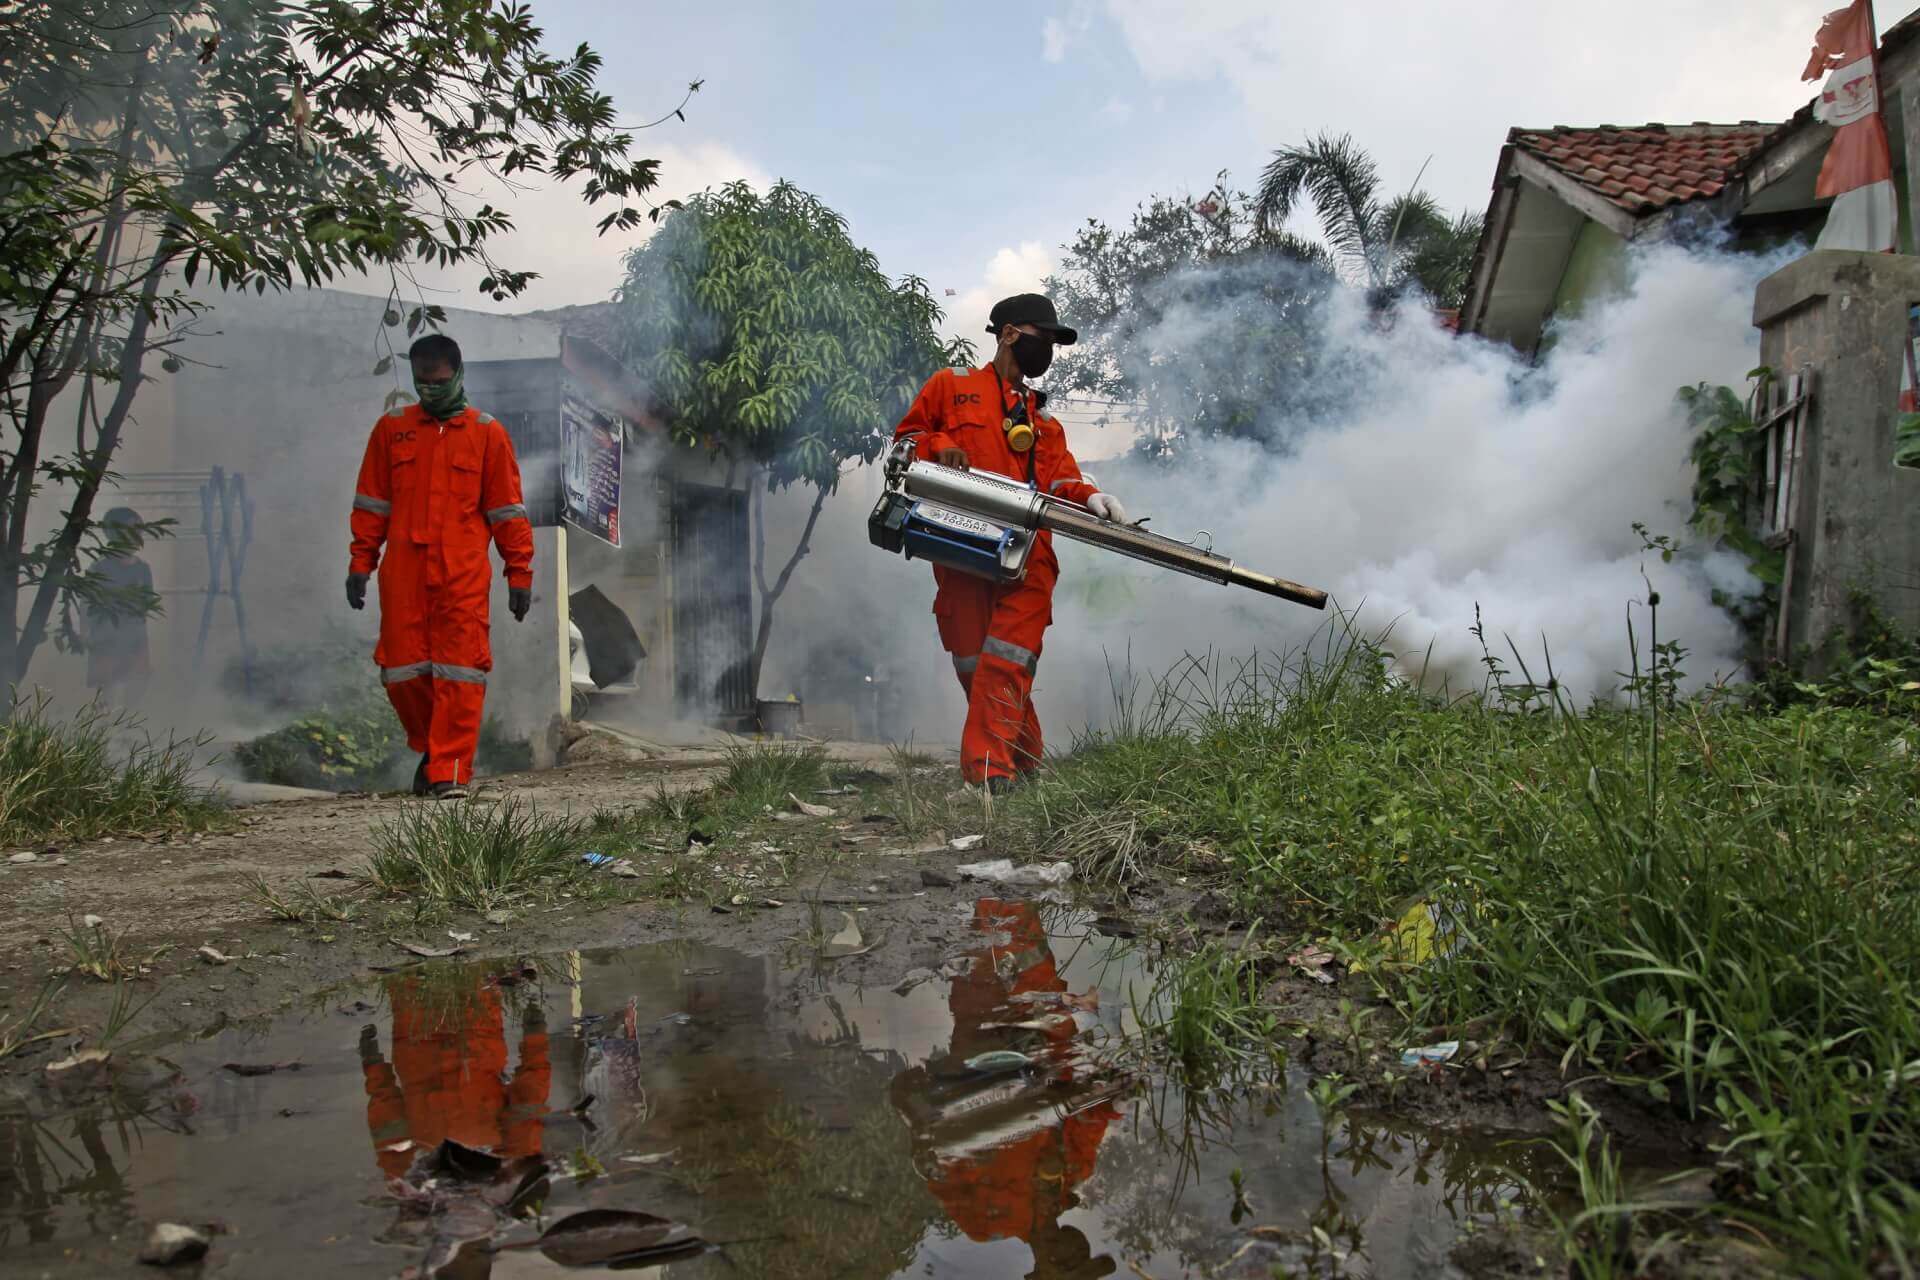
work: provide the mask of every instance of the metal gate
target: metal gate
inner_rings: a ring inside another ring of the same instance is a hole
[[[752,626],[747,495],[741,491],[675,482],[671,498],[672,614],[676,705],[680,714],[691,717],[729,719],[752,715],[754,694],[750,681]]]
[[[1749,415],[1764,441],[1764,460],[1756,482],[1758,504],[1756,533],[1770,547],[1783,552],[1784,560],[1772,649],[1775,661],[1788,662],[1789,626],[1803,499],[1803,460],[1809,451],[1809,408],[1813,386],[1813,370],[1808,368],[1782,379],[1768,379],[1750,396]]]

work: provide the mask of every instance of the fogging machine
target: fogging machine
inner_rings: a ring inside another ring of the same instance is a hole
[[[1042,530],[1220,584],[1242,586],[1316,609],[1325,608],[1326,592],[1244,568],[1209,548],[1152,533],[1137,525],[1119,524],[1101,519],[1084,506],[991,473],[949,467],[915,458],[912,441],[896,443],[885,464],[886,488],[869,517],[869,539],[876,547],[1005,584],[1023,579],[1036,536]]]

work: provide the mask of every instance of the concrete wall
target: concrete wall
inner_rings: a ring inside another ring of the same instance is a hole
[[[1557,319],[1572,318],[1593,303],[1623,292],[1627,282],[1626,240],[1598,223],[1587,221],[1579,234],[1555,295],[1551,315]]]
[[[1847,621],[1847,594],[1856,587],[1870,590],[1892,617],[1914,632],[1920,628],[1920,474],[1892,466],[1893,437],[1909,306],[1920,302],[1920,260],[1911,256],[1826,251],[1809,254],[1762,281],[1755,295],[1754,322],[1762,330],[1761,361],[1782,376],[1808,369],[1815,373],[1807,442],[1795,506],[1794,578],[1789,597],[1788,653],[1819,644]]]

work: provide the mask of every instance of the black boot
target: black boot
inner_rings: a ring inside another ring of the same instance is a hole
[[[424,754],[420,760],[413,778],[411,790],[414,796],[425,796],[429,794],[430,788],[427,776],[428,760]]]

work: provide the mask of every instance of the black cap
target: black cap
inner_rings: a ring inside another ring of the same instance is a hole
[[[1005,325],[1028,325],[1049,333],[1058,345],[1073,345],[1077,339],[1076,330],[1060,324],[1053,302],[1042,294],[1027,293],[1008,297],[995,304],[990,314],[988,332],[997,335]]]

